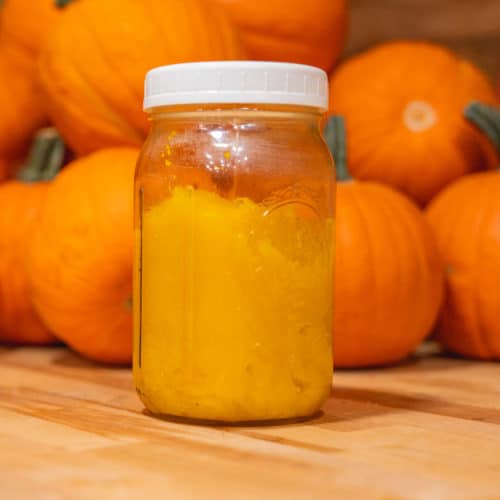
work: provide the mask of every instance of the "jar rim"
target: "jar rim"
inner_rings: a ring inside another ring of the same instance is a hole
[[[316,108],[323,112],[328,109],[328,78],[326,73],[319,68],[300,64],[252,61],[215,61],[209,62],[187,63],[163,66],[151,70],[146,74],[143,110],[150,111],[158,107],[192,104],[235,104],[242,105],[261,104],[292,105]]]

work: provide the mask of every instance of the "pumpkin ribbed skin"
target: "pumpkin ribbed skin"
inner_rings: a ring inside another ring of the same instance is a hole
[[[55,342],[55,338],[44,325],[35,311],[30,300],[28,275],[26,265],[27,254],[31,245],[36,219],[45,197],[48,187],[48,183],[25,184],[21,182],[11,181],[0,186],[0,253],[0,341],[19,344],[45,344]]]
[[[441,189],[456,178],[477,169],[496,166],[498,159],[488,141],[462,117],[465,106],[475,100],[494,104],[496,100],[493,88],[483,75],[469,63],[459,59],[447,50],[428,43],[394,42],[381,45],[347,61],[334,74],[331,81],[331,112],[345,116],[349,141],[348,155],[350,171],[355,178],[385,182],[403,191],[420,204],[425,204]]]
[[[0,156],[11,161],[23,156],[29,146],[33,133],[45,122],[45,115],[37,71],[37,59],[39,52],[45,43],[46,36],[56,20],[58,13],[54,0],[4,0],[0,8]],[[8,170],[0,170],[0,180],[8,176]]]
[[[401,360],[413,352],[430,331],[435,321],[443,295],[443,276],[442,265],[432,233],[425,219],[416,206],[402,195],[392,189],[376,183],[350,181],[337,183],[336,267],[335,292],[334,355],[335,365],[341,367],[360,367],[387,364]]]
[[[78,352],[97,361],[120,363],[130,363],[132,350],[132,317],[130,305],[132,289],[133,205],[133,179],[138,150],[130,148],[117,148],[103,150],[75,161],[62,171],[50,185],[43,208],[40,213],[29,260],[33,303],[46,324],[61,339]]]
[[[57,28],[49,39],[47,50],[41,59],[40,71],[48,102],[49,114],[68,144],[77,152],[83,154],[109,145],[141,145],[150,126],[142,110],[144,76],[149,69],[162,65],[184,62],[231,59],[241,59],[243,55],[232,26],[220,8],[202,0],[79,0],[68,5],[60,17]]]
[[[438,339],[446,349],[459,354],[481,359],[500,359],[500,172],[486,172],[464,177],[444,190],[428,207],[427,214],[436,235],[446,270],[447,296],[441,312],[438,328]]]
[[[60,10],[56,5],[56,0],[3,0],[0,9],[0,43],[6,43],[10,45],[15,45],[28,51],[33,55],[37,55],[45,43],[47,36],[56,20]]]
[[[341,53],[348,25],[347,0],[310,0],[306,4],[301,0],[215,0],[220,4],[227,8],[228,12],[240,31],[242,40],[251,58],[257,60],[283,61],[314,65],[327,71],[331,70]]]

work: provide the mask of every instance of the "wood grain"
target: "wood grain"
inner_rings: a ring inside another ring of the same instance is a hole
[[[159,420],[146,415],[133,390],[130,370],[108,368],[88,363],[63,348],[39,349],[0,349],[0,481],[3,499],[157,498],[190,499],[202,498],[317,499],[345,498],[350,499],[500,499],[500,365],[436,357],[417,358],[401,366],[377,371],[336,372],[333,394],[325,406],[323,414],[306,423],[269,427],[200,427]]]
[[[493,78],[500,74],[500,0],[349,0],[351,21],[348,41],[345,53],[347,57],[380,42],[393,39],[410,39],[434,41],[450,48],[463,57],[472,61]]]

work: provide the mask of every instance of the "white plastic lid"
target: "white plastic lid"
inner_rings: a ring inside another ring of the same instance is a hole
[[[325,112],[328,108],[328,78],[324,71],[316,67],[287,63],[243,61],[226,61],[224,62],[208,62],[177,64],[155,68],[147,73],[145,83],[144,111],[161,106],[188,104],[265,104],[310,106]]]

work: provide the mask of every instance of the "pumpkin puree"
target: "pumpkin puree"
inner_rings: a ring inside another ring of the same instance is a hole
[[[329,394],[332,373],[331,328],[332,304],[330,300],[333,277],[331,248],[332,220],[315,217],[295,203],[271,209],[247,199],[227,200],[214,193],[189,187],[177,187],[169,198],[145,211],[142,222],[142,250],[136,251],[136,298],[142,305],[136,308],[134,372],[138,391],[145,405],[154,413],[197,419],[227,421],[253,421],[306,416],[316,412]],[[137,249],[141,248],[141,233],[136,229]]]

